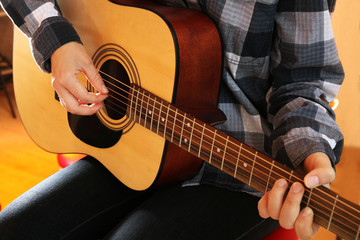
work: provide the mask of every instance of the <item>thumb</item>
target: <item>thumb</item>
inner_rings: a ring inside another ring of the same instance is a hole
[[[310,171],[306,175],[304,179],[304,182],[307,188],[313,188],[322,185],[329,185],[335,178],[335,172],[331,164],[331,162],[329,158],[326,154],[318,152],[319,153],[314,153],[307,157],[304,162],[304,166],[307,171]]]
[[[93,64],[91,60],[89,60],[88,64],[84,64],[83,67],[83,71],[87,77],[87,78],[89,81],[97,91],[101,92],[100,93],[105,95],[108,94],[108,89],[107,89],[101,76],[96,68]]]

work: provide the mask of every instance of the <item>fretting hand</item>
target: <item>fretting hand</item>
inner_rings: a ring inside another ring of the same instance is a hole
[[[290,229],[295,228],[298,237],[302,240],[310,239],[315,236],[319,229],[319,225],[313,222],[313,211],[308,206],[301,210],[300,205],[305,189],[301,183],[295,182],[290,188],[286,196],[285,196],[288,186],[286,179],[278,179],[271,190],[262,197],[258,204],[259,215],[264,218],[270,217],[276,220],[279,220],[281,226],[286,229]],[[304,169],[308,172],[303,180],[308,189],[322,185],[327,185],[335,179],[335,172],[327,155],[323,153],[314,153],[307,158],[304,162]]]

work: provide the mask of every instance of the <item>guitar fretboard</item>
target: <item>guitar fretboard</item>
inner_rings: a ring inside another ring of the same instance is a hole
[[[264,154],[259,152],[247,145],[231,137],[211,126],[197,119],[183,111],[175,107],[168,102],[135,85],[130,88],[128,109],[127,112],[128,118],[193,154],[244,183],[263,193],[265,193],[270,190],[278,179],[282,178],[287,180],[290,185],[295,182],[303,183],[304,175],[285,166],[275,161]],[[314,221],[325,228],[346,239],[359,239],[360,225],[360,207],[357,205],[341,197],[337,194],[326,187],[320,186],[321,187],[310,189],[306,188],[302,202],[303,207],[308,206],[312,208],[315,214]]]

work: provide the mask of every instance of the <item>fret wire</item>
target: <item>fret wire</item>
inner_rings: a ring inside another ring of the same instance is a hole
[[[357,231],[357,234],[355,240],[357,240],[359,238],[360,230],[360,223]]]
[[[293,175],[294,170],[292,170],[289,177],[289,181],[291,184],[291,180]]]
[[[251,186],[250,184],[251,184],[252,177],[254,169],[255,163],[256,163],[256,159],[258,152],[256,151],[254,158],[254,159],[250,175],[248,185]]]
[[[226,142],[223,153],[222,161],[221,166],[221,170],[223,170],[223,168],[225,157],[226,152],[229,138],[229,135],[226,140]]]
[[[248,153],[253,154],[251,152]],[[284,171],[282,169],[279,170]],[[220,137],[222,137],[221,135]],[[248,151],[248,150],[247,149],[247,151]]]
[[[160,105],[159,113],[157,125],[157,134],[159,134],[159,128],[161,116],[163,103],[163,100],[161,100]]]
[[[153,122],[155,113],[156,98],[157,97],[154,97],[153,102],[153,110],[151,114],[150,112],[151,116],[150,131],[152,131]]]
[[[282,169],[279,170],[284,171]]]
[[[166,133],[168,121],[169,112],[170,108],[170,103],[167,108],[166,119],[164,129],[164,133],[163,137],[165,138],[166,137]]]
[[[211,150],[209,158],[209,163],[211,163],[212,159],[213,149],[214,145],[217,132],[217,128],[214,132],[214,135],[211,147]]]
[[[328,194],[328,193],[325,192],[325,194],[329,195]],[[281,171],[285,171],[283,170],[280,168]],[[356,210],[355,208],[351,207],[352,208]],[[344,203],[347,205],[349,204]],[[131,103],[131,105],[132,105],[132,104]],[[330,196],[331,196],[331,195],[330,194]],[[358,211],[358,210],[357,209],[357,211]]]
[[[327,228],[327,230],[329,230],[333,216],[334,211],[336,206],[337,201],[339,196],[337,194],[333,205],[333,206],[330,217]]]
[[[204,123],[202,132],[199,146],[198,157],[200,157],[202,146],[202,145],[204,134],[206,124]]]
[[[323,225],[324,228],[328,229],[330,221],[331,223],[330,229],[336,229],[337,225],[340,224],[343,226],[341,227],[345,232],[347,228],[354,232],[354,236],[355,236],[357,227],[359,226],[359,219],[357,216],[353,215],[349,212],[346,211],[347,207],[343,208],[343,204],[341,199],[339,195],[337,198],[337,202],[335,203],[336,209],[334,206],[334,201],[332,204],[334,211],[330,209],[326,219],[327,219],[326,224]],[[333,216],[329,216],[332,215],[329,213],[333,213]],[[355,224],[355,228],[354,230],[354,226]]]
[[[149,112],[149,110],[150,96],[147,96],[148,98],[146,109],[146,112],[144,122],[145,124],[144,125],[146,126],[148,114]],[[145,96],[145,93],[144,94]]]
[[[173,127],[172,131],[171,142],[173,142],[173,140],[175,129],[177,117],[178,111],[178,109],[176,109],[174,119]]]
[[[216,136],[215,139],[216,141]],[[214,144],[214,146],[215,146],[215,145]],[[273,165],[272,166],[273,168]],[[293,174],[292,173],[292,175],[293,175]],[[326,207],[325,206],[325,208],[326,208]]]
[[[282,169],[279,170],[284,171]],[[155,108],[155,105],[154,106]],[[213,142],[214,142],[214,141],[213,140]],[[279,173],[278,172],[278,174],[279,174]]]
[[[144,98],[145,94],[142,94],[142,98],[140,107],[139,116],[139,123],[141,126],[141,116],[144,100]],[[146,124],[146,122],[143,123]]]
[[[313,188],[311,188],[309,194],[308,200],[306,206],[308,207],[310,203],[311,197],[313,190]]]
[[[195,118],[194,118],[192,126],[191,131],[189,142],[188,152],[190,152],[191,148],[191,146],[193,134],[195,122]]]
[[[234,178],[236,178],[237,171],[238,167],[238,164],[240,160],[241,152],[243,144],[241,143],[238,153],[236,164],[234,174]]]
[[[134,94],[131,94],[130,106],[129,109],[130,107],[129,112],[129,119],[131,119],[131,115],[133,107],[132,108]],[[134,88],[131,89],[134,90]]]
[[[180,148],[181,146],[182,138],[183,134],[185,121],[186,117],[186,113],[185,112],[184,117],[182,123],[181,133],[179,143]]]
[[[265,193],[266,193],[268,189],[269,184],[272,172],[272,171],[274,164],[275,161],[273,159],[271,166],[270,173],[269,173],[267,182],[265,190],[264,194]]]
[[[347,205],[347,204],[346,203],[346,205]]]
[[[138,110],[138,105],[139,95],[140,91],[137,92],[135,107],[135,114]],[[136,113],[134,116],[134,122],[136,122]],[[139,118],[140,120],[140,115]]]
[[[215,139],[216,141],[216,136]],[[215,146],[215,145],[214,144],[214,146]],[[326,210],[326,207],[325,208]]]

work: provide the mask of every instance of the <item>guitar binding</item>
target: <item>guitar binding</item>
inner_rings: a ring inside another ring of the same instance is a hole
[[[127,116],[128,94],[131,83],[141,87],[140,78],[136,66],[133,60],[126,50],[120,46],[115,44],[110,43],[102,46],[94,53],[93,60],[95,65],[99,70],[100,74],[104,81],[106,86],[109,90],[109,97],[104,102],[104,108],[96,114],[98,117],[105,126],[110,129],[116,131],[123,131],[124,134],[131,130],[134,124]],[[90,91],[94,91],[92,85],[88,82],[88,88]]]

